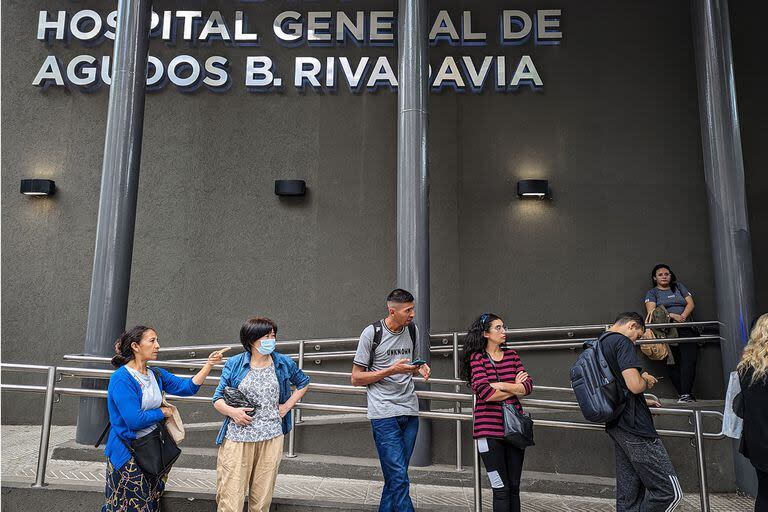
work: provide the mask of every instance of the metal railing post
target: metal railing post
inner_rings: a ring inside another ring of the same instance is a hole
[[[289,433],[287,458],[294,458],[297,456],[295,450],[295,438],[297,425],[301,423],[301,409],[295,408],[291,410],[293,426]],[[304,365],[305,345],[305,341],[300,339],[299,344],[298,365],[299,369],[303,369]]]
[[[476,439],[473,441],[473,486],[474,508],[474,512],[482,512],[482,494],[479,453]]]
[[[49,447],[51,426],[53,409],[55,392],[56,372],[56,366],[48,367],[47,376],[44,414],[39,449],[36,479],[32,487],[42,487],[46,486],[45,477]]]
[[[473,439],[473,486],[474,508],[474,512],[482,512],[482,493],[480,467],[480,458],[478,448],[477,441]],[[476,396],[473,399],[473,412],[476,401]],[[473,418],[473,425],[474,423],[474,416]]]
[[[294,409],[289,412],[292,416],[292,420],[293,424],[291,429],[288,435],[288,452],[285,456],[288,458],[296,458],[295,448],[296,414],[295,415],[296,410]]]
[[[299,343],[298,356],[298,360],[297,364],[299,369],[304,370],[305,346],[305,340],[300,340]],[[302,419],[302,411],[299,409],[296,410],[295,418],[296,424],[301,423]]]
[[[702,420],[702,412],[699,408],[694,411],[694,429],[696,446],[699,479],[701,512],[710,512],[710,506],[706,467],[706,463],[704,451],[704,442]]]
[[[455,423],[456,447],[456,471],[462,471],[462,448],[461,444],[462,438],[461,428],[461,420],[457,420]],[[458,332],[453,332],[453,355],[454,379],[459,380],[459,363],[458,340]],[[462,413],[461,401],[456,401],[454,407],[454,413]],[[461,393],[460,385],[455,385],[455,393]]]

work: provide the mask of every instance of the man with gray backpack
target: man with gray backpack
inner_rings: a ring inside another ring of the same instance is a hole
[[[675,470],[654,426],[649,406],[659,407],[660,403],[645,398],[644,393],[656,384],[657,379],[641,369],[634,343],[645,333],[645,324],[642,316],[634,312],[627,312],[619,315],[607,331],[596,340],[585,343],[585,349],[571,368],[571,382],[584,417],[589,421],[605,423],[606,431],[615,443],[616,467],[616,512],[671,512],[680,504],[683,494]]]

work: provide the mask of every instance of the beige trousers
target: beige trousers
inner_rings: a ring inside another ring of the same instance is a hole
[[[282,457],[284,436],[281,435],[270,440],[259,442],[236,442],[225,439],[219,449],[217,461],[217,476],[216,499],[218,512],[242,512],[244,497],[248,495],[248,512],[268,512],[270,507],[279,466]]]

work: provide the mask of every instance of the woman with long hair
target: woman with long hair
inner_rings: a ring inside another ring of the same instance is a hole
[[[768,314],[763,314],[756,321],[737,368],[739,375],[744,408],[742,437],[739,451],[755,466],[758,479],[758,493],[754,512],[768,512],[768,413],[768,344]]]
[[[156,330],[145,326],[136,326],[122,334],[115,344],[115,355],[111,362],[117,369],[111,376],[108,387],[107,402],[111,428],[105,448],[105,454],[108,459],[106,472],[105,501],[101,512],[155,512],[160,510],[160,499],[164,490],[167,475],[153,476],[143,472],[129,450],[131,442],[152,433],[167,418],[173,415],[173,406],[162,406],[162,392],[180,396],[188,396],[196,394],[214,366],[222,361],[221,351],[213,352],[201,370],[191,378],[180,378],[161,368],[148,369],[147,362],[157,359],[160,346]]]
[[[668,321],[675,323],[684,323],[690,320],[691,315],[695,307],[694,301],[691,293],[684,284],[678,281],[675,274],[668,265],[662,263],[654,266],[651,272],[651,283],[653,287],[645,295],[646,319],[646,324],[650,323],[655,309],[660,306],[664,307],[668,315]],[[669,347],[674,362],[668,366],[669,377],[678,394],[678,403],[688,403],[696,401],[692,391],[694,385],[699,348],[697,343],[675,343],[672,339]],[[689,327],[679,326],[677,330],[679,337],[697,337],[700,333]]]
[[[476,404],[474,410],[473,438],[477,440],[479,452],[488,473],[493,493],[493,512],[521,512],[520,485],[525,450],[517,448],[504,439],[503,402],[509,401],[522,413],[522,406],[518,398],[530,394],[533,388],[533,382],[526,371],[516,351],[505,347],[506,331],[502,318],[492,313],[484,313],[473,322],[465,338],[462,362],[462,377],[476,394]]]

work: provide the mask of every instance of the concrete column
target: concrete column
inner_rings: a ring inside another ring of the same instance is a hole
[[[399,286],[413,292],[417,302],[416,322],[420,333],[416,353],[425,360],[430,361],[429,348],[430,316],[429,213],[428,136],[429,61],[428,56],[428,17],[427,0],[399,0],[398,23],[398,152],[397,209],[397,281]],[[431,464],[431,423],[427,420],[420,420],[418,440],[411,463],[418,467]],[[427,408],[429,403],[422,400],[421,409]]]
[[[112,86],[110,90],[93,270],[84,353],[103,356],[114,356],[114,343],[125,328],[131,268],[139,173],[142,144],[145,96],[152,0],[119,0],[116,33],[113,56]],[[81,398],[78,418],[76,439],[80,443],[94,443],[108,421],[105,399]],[[86,388],[104,388],[104,381],[90,380],[83,383]]]
[[[754,284],[744,171],[736,95],[727,0],[692,0],[692,13],[704,166],[715,274],[716,295],[719,320],[723,323],[722,361],[725,377],[734,370],[748,337],[748,330],[754,311]],[[737,451],[738,442],[733,442],[737,488],[753,493],[757,490],[755,470]]]

